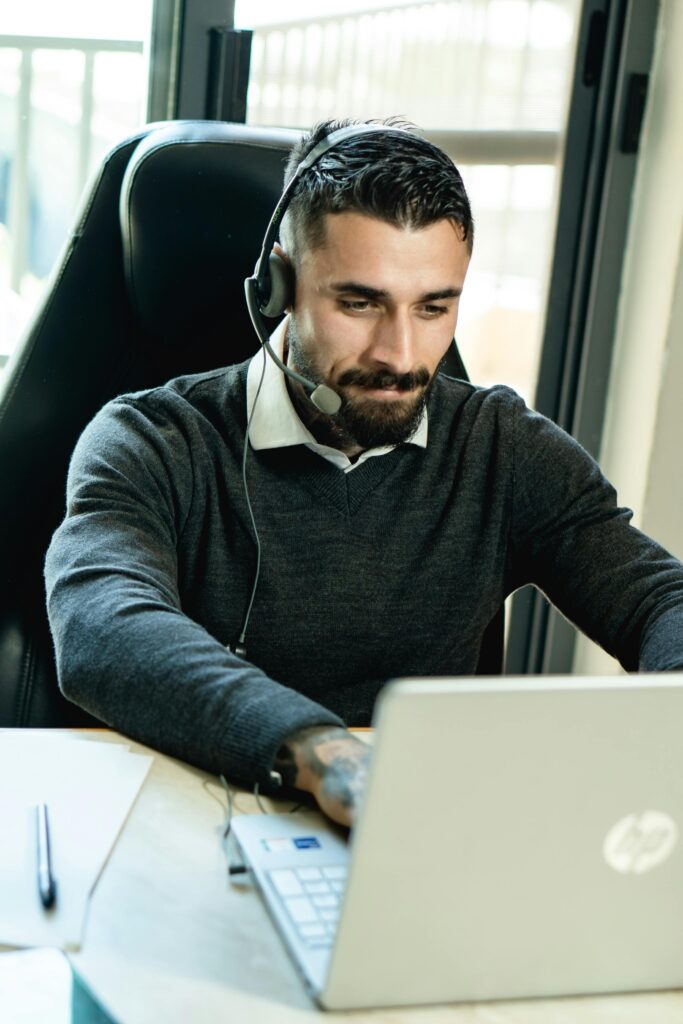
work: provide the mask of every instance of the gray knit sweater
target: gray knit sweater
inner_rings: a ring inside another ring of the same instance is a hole
[[[225,648],[238,635],[253,582],[255,551],[241,477],[247,363],[116,399],[100,412],[79,441],[69,472],[66,519],[53,538],[46,564],[48,603],[61,687],[67,696],[116,728],[167,753],[246,782],[266,780],[277,748],[288,733],[315,723],[368,723],[379,686],[392,676],[473,674],[484,630],[508,594],[525,583],[534,583],[575,623],[631,670],[661,670],[683,665],[683,565],[634,528],[592,459],[553,423],[527,409],[518,395],[503,386],[487,389],[440,377],[430,397],[428,448],[405,445],[345,473],[304,447],[249,453],[247,478],[263,549],[262,571],[247,638],[248,663]]]

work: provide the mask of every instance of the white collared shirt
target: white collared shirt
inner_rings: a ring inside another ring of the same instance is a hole
[[[319,443],[301,421],[291,401],[287,388],[284,374],[263,349],[250,362],[247,379],[247,412],[249,417],[253,413],[249,430],[250,445],[256,450],[273,449],[303,444],[344,471],[349,473],[368,458],[386,454],[396,446],[377,447],[362,452],[354,462],[338,449]],[[428,431],[427,412],[425,407],[418,426],[409,443],[426,449]],[[272,334],[271,345],[282,359],[287,326],[287,317]],[[264,366],[263,381],[255,409],[254,404]]]

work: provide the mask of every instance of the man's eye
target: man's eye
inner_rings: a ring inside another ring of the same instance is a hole
[[[423,312],[430,317],[435,317],[443,315],[448,312],[448,306],[429,304],[423,307]]]
[[[363,312],[370,308],[370,301],[366,299],[358,299],[356,300],[340,300],[341,307],[346,310],[357,312]]]

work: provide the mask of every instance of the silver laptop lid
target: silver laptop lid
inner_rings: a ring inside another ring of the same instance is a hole
[[[376,744],[368,793],[353,839],[350,873],[323,1003],[331,1009],[676,987],[683,984],[683,697],[683,675],[599,679],[572,678],[402,681],[387,686],[378,703]]]

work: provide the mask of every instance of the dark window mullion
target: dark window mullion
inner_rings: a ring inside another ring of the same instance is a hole
[[[148,120],[216,118],[245,121],[251,33],[234,32],[234,0],[154,0],[150,54]]]

